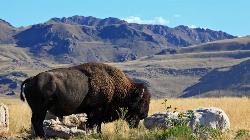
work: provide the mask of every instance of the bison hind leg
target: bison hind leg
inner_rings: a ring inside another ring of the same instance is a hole
[[[91,133],[94,133],[92,132],[97,133],[101,133],[101,126],[102,122],[97,122],[89,120],[88,122],[87,120],[86,128],[87,126],[87,131]]]
[[[32,116],[31,121],[34,131],[35,136],[42,137],[46,136],[45,135],[43,128],[43,122],[45,118],[46,114],[46,111],[41,111],[43,112],[36,113],[32,113]]]

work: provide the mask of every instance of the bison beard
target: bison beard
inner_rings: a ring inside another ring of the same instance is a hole
[[[146,118],[148,113],[150,100],[150,94],[144,84],[134,83],[120,70],[114,67],[105,64],[97,63],[88,63],[68,68],[60,68],[40,73],[33,77],[26,79],[22,84],[20,97],[24,102],[26,97],[26,99],[32,111],[32,116],[31,121],[37,136],[44,137],[43,123],[47,110],[59,117],[72,114],[81,113],[86,113],[88,117],[87,123],[87,127],[90,128],[97,126],[97,131],[101,133],[101,124],[104,122],[110,122],[119,118],[117,111],[121,108],[125,108],[128,109],[125,119],[128,123],[130,127],[137,127],[140,120]],[[25,98],[23,97],[22,90],[24,92]]]

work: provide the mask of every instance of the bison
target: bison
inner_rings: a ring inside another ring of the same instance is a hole
[[[67,68],[59,68],[40,73],[33,77],[26,79],[21,85],[21,90],[20,97],[23,102],[26,99],[32,111],[32,116],[31,120],[36,136],[44,137],[43,124],[47,110],[48,111],[59,117],[72,114],[81,113],[86,113],[88,117],[87,123],[86,124],[87,128],[92,128],[96,126],[98,132],[101,132],[101,124],[105,122],[110,122],[119,118],[119,108],[126,108],[127,112],[124,118],[128,123],[131,128],[137,127],[140,120],[145,118],[148,115],[150,99],[151,96],[144,84],[134,82],[120,70],[107,64],[97,63],[86,63],[84,64]]]

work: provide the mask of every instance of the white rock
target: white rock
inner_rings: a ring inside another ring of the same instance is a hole
[[[0,104],[0,133],[3,133],[8,132],[9,128],[9,116],[8,107],[6,105],[2,104]]]
[[[194,130],[196,126],[201,126],[209,128],[218,129],[224,131],[229,129],[230,127],[230,122],[228,117],[225,112],[221,109],[213,107],[209,107],[211,108],[200,108],[193,110],[194,116],[193,120],[192,118],[189,125],[190,125]]]
[[[74,114],[67,116],[66,116],[61,119],[50,114],[48,115],[47,115],[45,120],[43,124],[43,128],[46,136],[49,137],[56,137],[65,138],[69,138],[73,136],[81,135],[85,135],[86,133],[86,129],[85,124],[87,120],[87,115],[85,114]]]
[[[200,108],[192,110],[193,114],[193,117],[189,119],[187,117],[188,111],[186,111],[182,114],[184,114],[184,117],[180,118],[179,116],[178,118],[179,112],[168,112],[156,113],[144,119],[144,123],[145,127],[149,129],[156,128],[166,128],[171,127],[171,120],[175,120],[188,119],[187,125],[191,127],[194,131],[198,126],[200,126],[208,128],[218,129],[224,131],[229,129],[230,127],[230,122],[228,117],[225,112],[221,109],[213,107],[209,107],[211,108]]]

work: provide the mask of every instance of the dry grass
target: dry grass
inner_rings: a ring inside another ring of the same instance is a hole
[[[27,104],[22,102],[18,99],[7,98],[1,97],[0,100],[1,103],[3,103],[8,106],[9,110],[10,122],[10,126],[9,131],[7,134],[8,136],[12,136],[17,135],[24,132],[24,131],[29,130],[31,125],[30,121],[31,117],[31,111]]]
[[[171,105],[174,110],[175,106],[179,111],[183,110],[192,109],[200,107],[218,107],[223,109],[228,115],[230,119],[231,123],[231,128],[234,132],[240,129],[246,129],[250,130],[250,98],[245,97],[241,98],[226,97],[224,98],[199,98],[177,99],[168,99],[167,106]],[[30,119],[31,113],[29,108],[26,103],[22,103],[19,99],[7,98],[1,98],[0,101],[5,104],[9,107],[10,115],[10,130],[7,136],[13,136],[18,135],[24,132],[24,130],[30,130]],[[103,137],[112,138],[112,133],[120,133],[116,130],[123,129],[119,131],[126,133],[121,133],[121,137],[129,135],[135,135],[143,137],[143,133],[146,132],[144,127],[142,126],[137,129],[129,130],[128,127],[123,125],[121,121],[117,121],[112,123],[104,124],[102,129],[103,133]],[[150,107],[150,113],[148,114],[153,114],[154,112],[165,111],[165,105],[161,103],[163,103],[163,98],[158,100],[152,100]],[[121,128],[116,128],[121,126]]]
[[[229,97],[226,97],[222,98],[197,98],[177,99],[168,99],[167,104],[167,105],[171,105],[173,110],[176,107],[179,111],[197,108],[200,107],[218,107],[224,110],[229,117],[231,124],[231,129],[233,130],[237,130],[241,128],[247,129],[250,130],[250,99],[249,97],[237,98]],[[151,101],[150,114],[154,112],[162,111],[166,110],[163,104],[163,100],[153,100]]]

